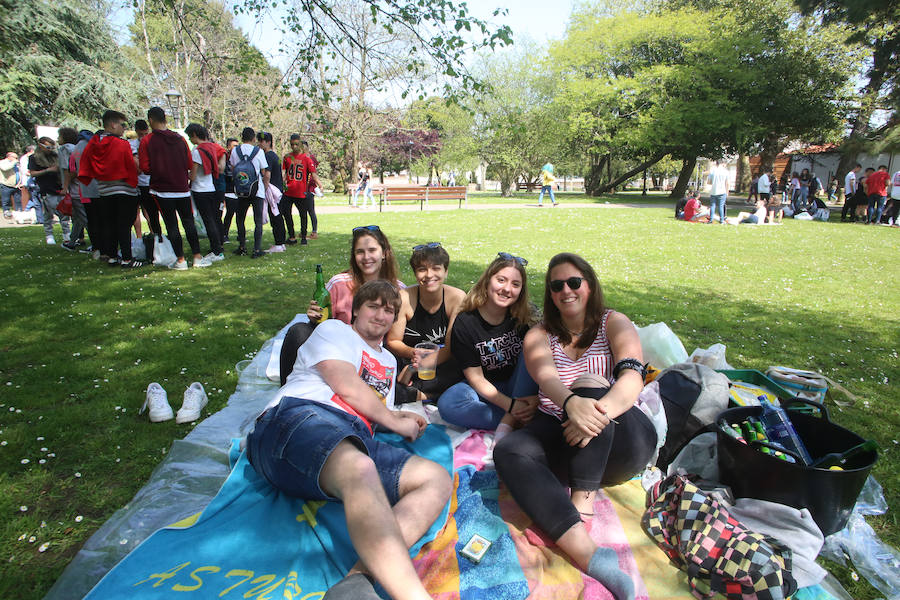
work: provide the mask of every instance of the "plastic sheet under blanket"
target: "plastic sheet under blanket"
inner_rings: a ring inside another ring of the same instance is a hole
[[[229,474],[228,453],[231,439],[243,436],[278,389],[278,383],[267,379],[266,370],[275,340],[270,338],[251,361],[242,361],[236,366],[240,374],[237,390],[230,396],[226,407],[204,420],[182,440],[175,440],[164,459],[129,503],[115,513],[83,546],[45,597],[46,600],[68,600],[81,598],[116,564],[156,530],[203,510],[214,497]]]

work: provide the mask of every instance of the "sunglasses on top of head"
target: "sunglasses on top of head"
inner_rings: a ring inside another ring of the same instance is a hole
[[[576,277],[572,276],[564,280],[552,280],[549,282],[549,286],[552,292],[559,292],[563,290],[564,285],[567,285],[573,291],[580,288],[584,279],[583,277]]]
[[[368,225],[364,226],[360,226],[352,228],[352,233],[357,233],[362,231],[375,232],[379,232],[380,230],[379,225]]]
[[[512,254],[505,252],[499,252],[497,256],[503,260],[514,261],[521,265],[523,267],[527,266],[528,262],[527,260],[521,257],[512,255]]]
[[[417,245],[413,247],[413,251],[418,252],[427,249],[441,248],[441,242],[428,242],[430,243]]]

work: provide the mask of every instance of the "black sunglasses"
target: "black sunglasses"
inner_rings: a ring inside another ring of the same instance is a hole
[[[574,291],[580,288],[584,279],[583,277],[576,277],[572,276],[564,280],[552,280],[549,282],[549,286],[552,292],[559,292],[563,290],[564,285],[568,285],[569,288]]]
[[[499,252],[497,256],[504,260],[515,261],[523,267],[527,266],[528,262],[527,260],[521,257],[512,255],[512,254],[505,252]]]
[[[356,233],[362,231],[377,232],[381,231],[378,225],[368,225],[366,226],[359,226],[352,229],[352,233]]]
[[[428,249],[441,248],[441,242],[428,242],[430,243],[417,245],[413,247],[413,251],[416,252]]]

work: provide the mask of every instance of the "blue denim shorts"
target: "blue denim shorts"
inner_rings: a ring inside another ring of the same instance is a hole
[[[374,462],[385,492],[391,505],[399,501],[399,482],[401,472],[407,460],[412,456],[409,452],[374,439],[364,422],[356,416],[320,403],[286,396],[276,407],[270,409],[258,418],[254,431],[248,435],[247,444],[248,457],[255,470],[275,487],[289,495],[309,500],[338,500],[324,493],[319,484],[319,476],[326,461],[337,445],[345,439],[354,444]]]

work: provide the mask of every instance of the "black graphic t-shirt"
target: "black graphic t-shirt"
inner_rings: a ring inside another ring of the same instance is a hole
[[[451,352],[461,369],[481,366],[487,380],[494,384],[508,380],[512,377],[514,370],[523,348],[523,340],[528,328],[518,324],[509,314],[499,325],[491,325],[483,319],[477,310],[460,313],[456,319],[451,332]]]

